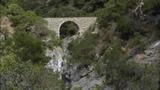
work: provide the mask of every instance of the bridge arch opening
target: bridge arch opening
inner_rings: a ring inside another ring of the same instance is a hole
[[[59,30],[61,32],[59,32],[61,40],[62,39],[63,39],[67,37],[70,37],[78,33],[79,29],[79,27],[75,22],[71,21],[67,21],[63,23],[62,23]]]

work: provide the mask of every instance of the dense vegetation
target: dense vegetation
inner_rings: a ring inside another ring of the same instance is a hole
[[[0,17],[1,25],[4,21],[6,25],[6,26],[0,28],[0,37],[1,35],[0,42],[0,89],[2,90],[6,90],[10,89],[14,90],[37,89],[35,90],[46,89],[55,89],[53,90],[61,89],[62,86],[63,88],[63,82],[60,80],[58,80],[58,75],[57,75],[49,70],[45,70],[44,65],[48,62],[49,58],[45,56],[45,49],[49,46],[53,46],[57,45],[59,41],[57,39],[54,33],[50,33],[48,29],[46,27],[45,22],[41,17],[37,16],[34,12],[30,11],[26,11],[17,4],[16,3],[2,2],[1,4],[0,2],[1,12],[0,14],[1,18]],[[52,38],[47,44],[43,42],[44,39],[48,37],[48,36]]]
[[[87,66],[85,65],[90,65],[94,66],[96,71],[101,75],[106,77],[105,81],[107,85],[111,85],[115,90],[124,90],[127,88],[131,90],[158,90],[159,85],[157,81],[159,74],[157,71],[159,71],[157,66],[139,64],[135,63],[132,57],[135,55],[139,54],[144,53],[144,51],[150,43],[156,40],[159,40],[159,34],[158,34],[160,29],[158,25],[159,24],[149,22],[149,19],[145,18],[145,14],[147,18],[149,12],[153,10],[153,11],[158,9],[156,8],[159,8],[159,1],[154,0],[152,1],[147,1],[147,0],[144,2],[146,6],[144,6],[143,13],[139,11],[132,12],[132,10],[135,10],[137,3],[140,0],[128,0],[130,1],[124,0],[114,0],[117,2],[113,2],[113,0],[109,0],[106,4],[106,7],[98,10],[94,13],[99,16],[98,23],[99,21],[99,25],[100,31],[99,29],[98,33],[92,33],[96,30],[91,30],[86,33],[83,39],[79,39],[75,40],[71,43],[69,48],[71,56],[73,56],[69,59],[71,64],[72,63],[80,63],[82,68],[83,67]],[[135,52],[129,51],[127,50],[136,50]],[[148,20],[144,20],[144,18],[146,19]],[[158,62],[157,65],[159,65]],[[154,31],[153,29],[154,26]],[[152,78],[155,77],[157,78]]]
[[[104,85],[112,86],[116,90],[123,90],[127,88],[130,90],[157,90],[160,88],[157,80],[160,71],[159,64],[153,65],[143,64],[139,64],[132,60],[134,55],[143,53],[147,46],[152,42],[160,39],[160,20],[154,18],[159,14],[160,4],[160,0],[144,0],[144,4],[141,8],[136,9],[140,3],[140,0],[0,0],[0,22],[8,20],[6,28],[1,26],[0,31],[0,89],[5,90],[11,89],[16,90],[29,90],[27,89],[36,90],[65,90],[64,82],[62,80],[58,79],[58,75],[43,67],[48,62],[49,58],[45,56],[45,52],[46,48],[52,48],[55,46],[60,45],[60,40],[56,36],[54,32],[50,32],[46,27],[46,23],[41,17],[61,17],[84,16],[98,16],[98,21],[97,19],[99,31],[95,34],[95,27],[91,27],[90,30],[85,33],[83,38],[79,38],[71,42],[68,48],[71,56],[67,61],[72,64],[79,63],[82,67],[88,65],[93,66],[95,71],[101,76],[105,76],[105,81]],[[72,23],[61,28],[67,32],[63,33],[61,39],[67,36],[71,36],[76,33],[75,29],[78,29]],[[51,38],[51,40],[47,42],[42,42],[47,38]],[[136,50],[133,54],[131,50]],[[68,29],[69,31],[65,30]]]

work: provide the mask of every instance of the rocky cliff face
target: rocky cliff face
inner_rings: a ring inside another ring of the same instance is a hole
[[[64,43],[63,47],[59,47],[54,50],[50,52],[49,52],[51,57],[55,56],[54,57],[56,58],[52,58],[51,62],[47,65],[55,71],[56,71],[60,72],[61,80],[62,78],[65,82],[67,87],[71,89],[72,90],[78,89],[87,90],[95,90],[93,89],[98,88],[101,90],[114,90],[113,88],[107,85],[104,85],[104,82],[105,78],[102,74],[101,76],[94,70],[92,66],[88,65],[72,64],[66,64],[67,57],[69,56],[68,53],[67,46],[68,48],[68,43],[72,42],[70,40],[72,39],[67,39],[69,40],[65,40]],[[147,41],[149,43],[145,49],[141,52],[138,51],[140,51],[139,48],[132,48],[126,46],[128,45],[124,45],[124,47],[122,47],[123,51],[128,54],[131,50],[131,54],[129,58],[129,59],[133,60],[141,65],[142,64],[158,64],[160,61],[160,39],[157,38],[157,35],[155,40],[153,40],[153,36],[155,38],[154,34],[151,36],[150,36],[152,32],[152,27],[158,26],[160,22],[159,14],[156,13],[156,14],[152,12],[146,15],[144,21],[138,20],[136,21],[135,19],[135,23],[138,21],[139,21],[139,25],[135,28],[138,30],[144,29],[141,31],[143,32],[138,31],[136,32],[142,33],[146,33],[144,34],[149,35],[147,38],[151,39]],[[103,38],[100,38],[99,43],[96,48],[96,55],[98,57],[102,57],[100,56],[103,52],[104,48],[107,48],[105,40],[108,39],[112,42],[112,40],[119,38],[117,32],[116,33],[117,28],[117,24],[115,23],[111,23],[113,24],[109,26],[106,31],[107,33],[109,28],[110,30],[111,28],[110,33],[105,34],[103,30],[100,30],[103,32],[97,32],[95,33],[100,33],[100,36]],[[125,44],[128,44],[129,42],[130,41],[125,41]],[[103,88],[99,88],[102,86],[103,86]],[[130,50],[129,52],[128,47]],[[146,26],[149,25],[151,26]],[[148,33],[150,34],[145,34]]]
[[[160,40],[155,42],[150,46],[149,46],[147,50],[145,50],[145,54],[146,56],[144,60],[147,62],[152,63],[156,63],[160,62]]]
[[[149,46],[147,48],[144,52],[145,53],[140,54],[136,54],[134,57],[134,60],[139,63],[145,63],[154,64],[159,62],[160,60],[160,41],[156,41],[154,42]]]
[[[92,90],[99,87],[103,86],[104,87],[99,89],[102,90],[115,90],[111,87],[106,85],[105,87],[104,82],[105,78],[102,74],[102,76],[98,75],[95,71],[92,66],[76,64],[66,64],[67,57],[70,56],[66,53],[68,53],[67,46],[68,48],[68,42],[69,44],[72,40],[71,38],[69,39],[64,40],[63,47],[58,47],[56,48],[52,51],[46,51],[48,52],[48,56],[53,57],[51,58],[52,60],[48,63],[48,67],[52,69],[56,72],[59,72],[60,76],[61,79],[65,81],[67,87],[71,89],[71,90],[75,90],[75,89],[79,88],[83,90]],[[151,44],[147,46],[146,50],[144,50],[144,53],[138,54],[136,54],[129,59],[133,60],[138,63],[143,64],[156,64],[160,62],[160,40],[156,40],[158,41],[151,42]]]
[[[100,76],[95,72],[94,71],[92,67],[82,67],[79,65],[73,65],[71,66],[70,66],[64,70],[65,74],[64,72],[62,76],[63,78],[61,79],[63,79],[69,84],[67,85],[71,87],[71,90],[74,90],[76,88],[81,88],[83,90],[92,90],[98,87],[99,86],[103,86],[104,84],[104,76]],[[154,42],[150,45],[149,45],[147,49],[146,49],[144,54],[136,55],[131,59],[135,58],[134,59],[135,61],[141,64],[143,63],[144,64],[154,64],[160,62],[160,40],[155,42]],[[106,87],[102,89],[103,90],[114,90],[114,89],[108,86],[104,86]]]
[[[46,51],[48,52],[48,56],[52,57],[50,63],[49,61],[48,67],[54,69],[52,70],[56,72],[58,71],[62,80],[64,80],[66,84],[66,86],[72,90],[79,88],[83,90],[93,90],[96,88],[103,86],[104,87],[99,89],[102,90],[115,90],[111,87],[106,85],[105,87],[104,82],[105,78],[103,75],[101,76],[96,73],[92,66],[76,64],[66,64],[67,57],[70,55],[68,55],[68,51],[67,49],[68,45],[73,39],[69,38],[71,39],[65,39],[63,44],[62,47],[58,47],[51,51]],[[156,40],[158,41],[154,41],[149,44],[144,52],[139,54],[135,54],[129,59],[133,60],[138,63],[143,64],[156,64],[160,62],[160,40]]]
[[[90,67],[86,66],[88,67],[82,67],[79,65],[75,65],[71,66],[64,71],[65,73],[63,75],[63,79],[67,82],[71,89],[71,90],[75,90],[75,88],[81,88],[83,90],[91,90],[89,89],[94,90],[92,89],[98,87],[96,86],[101,86],[103,85],[103,81],[104,77],[99,76],[93,69],[93,68],[89,66]]]

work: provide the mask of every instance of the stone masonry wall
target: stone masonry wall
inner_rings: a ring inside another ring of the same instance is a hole
[[[86,31],[87,31],[89,27],[95,23],[97,19],[97,17],[67,17],[63,18],[44,18],[48,23],[48,28],[53,31],[55,31],[59,38],[60,32],[60,28],[62,24],[68,21],[71,21],[77,24],[79,28],[79,33],[82,34]]]

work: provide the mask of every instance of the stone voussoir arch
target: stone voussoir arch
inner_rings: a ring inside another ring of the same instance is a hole
[[[66,22],[70,21],[75,23],[79,27],[79,31],[78,31],[81,36],[85,31],[87,31],[89,27],[95,23],[97,19],[97,17],[65,17],[63,18],[44,18],[48,23],[48,28],[53,31],[55,31],[58,37],[60,36],[60,27]]]

